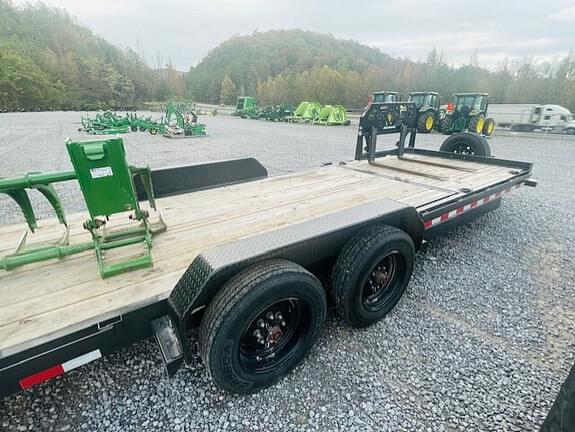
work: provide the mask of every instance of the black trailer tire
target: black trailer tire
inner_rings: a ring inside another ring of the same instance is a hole
[[[479,114],[471,118],[469,121],[468,131],[472,133],[480,134],[484,131],[483,130],[485,123],[485,117],[483,113],[479,113]]]
[[[136,132],[138,131],[138,127],[134,125],[131,125],[130,128],[132,132]]]
[[[269,386],[285,375],[300,362],[319,337],[326,315],[326,302],[325,291],[317,278],[301,266],[287,260],[270,260],[248,267],[229,280],[210,303],[201,323],[199,337],[199,352],[211,376],[219,387],[234,393],[248,394]]]
[[[487,118],[484,123],[483,130],[482,132],[484,136],[492,136],[494,132],[495,128],[495,122],[493,118]]]
[[[575,128],[573,127],[568,127],[570,128],[566,128],[565,133],[569,135],[575,135]]]
[[[475,133],[457,133],[445,139],[440,148],[440,151],[444,152],[473,155],[489,157],[491,156],[491,152],[489,144],[485,138]]]
[[[417,126],[418,132],[423,133],[430,133],[433,129],[435,125],[435,117],[432,111],[428,111],[423,113],[419,116]]]
[[[156,135],[158,132],[158,130],[154,128],[150,128],[149,131],[150,134],[152,135]]]
[[[412,274],[415,260],[415,248],[411,237],[405,232],[395,227],[380,225],[375,225],[366,229],[355,236],[347,243],[338,257],[332,271],[331,280],[331,295],[339,315],[349,324],[355,327],[366,327],[380,320],[393,309],[404,293]]]

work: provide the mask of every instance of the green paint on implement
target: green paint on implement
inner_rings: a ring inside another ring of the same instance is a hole
[[[33,233],[37,228],[37,221],[26,190],[33,188],[39,190],[49,201],[53,207],[59,220],[66,228],[63,237],[54,244],[26,245],[27,232],[23,235],[14,252],[0,259],[0,269],[10,270],[19,266],[45,260],[64,257],[88,250],[94,249],[102,278],[109,277],[128,271],[152,266],[151,248],[153,235],[166,230],[166,226],[160,215],[158,223],[150,223],[148,212],[141,209],[135,192],[134,177],[138,176],[142,181],[151,209],[156,209],[149,167],[138,168],[127,165],[122,138],[110,138],[110,139],[81,142],[66,141],[66,147],[75,171],[44,173],[32,173],[19,177],[0,180],[0,193],[5,193],[14,199],[22,210],[29,227]],[[52,184],[77,179],[91,217],[82,226],[91,233],[92,241],[74,244],[69,244],[69,229],[60,200]],[[111,262],[106,262],[104,251],[141,243],[144,252],[138,257]],[[128,213],[135,226],[112,230],[105,229],[111,215]]]

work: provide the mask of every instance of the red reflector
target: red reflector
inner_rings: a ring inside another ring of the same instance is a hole
[[[428,220],[424,222],[424,228],[428,228],[432,226],[433,222],[432,220]]]
[[[53,367],[37,373],[27,377],[20,380],[19,383],[22,389],[27,389],[35,385],[52,378],[63,374],[64,370],[61,365],[57,365]]]
[[[447,220],[448,220],[449,216],[449,213],[445,213],[440,216],[440,221],[443,222]]]

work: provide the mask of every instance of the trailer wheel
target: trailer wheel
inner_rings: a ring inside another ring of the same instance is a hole
[[[383,318],[397,303],[404,293],[412,273],[415,259],[415,249],[412,239],[406,232],[394,227],[377,225],[368,228],[352,238],[343,249],[336,261],[332,273],[332,289],[331,293],[338,313],[346,322],[355,327],[365,327]]]
[[[201,323],[199,338],[199,352],[210,374],[218,386],[231,392],[247,394],[268,386],[286,374],[298,364],[319,337],[326,316],[326,301],[324,289],[316,277],[297,264],[283,260],[272,260],[257,264],[242,271],[227,282],[210,303]]]
[[[134,125],[131,125],[130,128],[132,132],[136,132],[138,131],[138,127]]]
[[[156,135],[158,132],[158,130],[154,128],[150,128],[149,131],[150,134],[152,135]]]
[[[575,129],[574,127],[570,127],[565,130],[565,132],[566,134],[571,135],[575,135]]]
[[[435,124],[435,117],[433,113],[429,111],[424,113],[418,118],[418,124],[417,126],[418,132],[425,133],[429,133],[432,131]]]
[[[489,157],[491,156],[491,152],[489,144],[485,138],[477,134],[471,133],[457,133],[447,138],[442,144],[439,151],[452,153],[473,155]]]

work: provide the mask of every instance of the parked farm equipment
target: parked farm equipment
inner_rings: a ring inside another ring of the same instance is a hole
[[[242,97],[238,97],[236,104],[236,109],[234,114],[243,118],[248,118],[246,117],[255,118],[257,115],[258,108],[257,107],[257,101],[255,98],[248,96],[244,96]]]
[[[382,90],[373,92],[371,102],[376,103],[392,103],[399,102],[400,98],[399,92],[394,91],[390,91]]]
[[[121,134],[130,132],[130,119],[128,115],[122,116],[110,111],[96,114],[95,118],[91,118],[87,115],[81,118],[82,130],[95,135]]]
[[[413,102],[418,110],[418,115],[417,128],[419,133],[429,133],[434,129],[439,129],[441,125],[441,121],[444,114],[440,109],[440,101],[439,94],[435,92],[424,91],[422,92],[410,92],[408,98],[408,102]]]
[[[0,259],[0,269],[9,270],[24,265],[55,258],[61,259],[67,256],[94,249],[101,276],[104,278],[128,271],[152,266],[151,248],[153,235],[166,230],[166,226],[158,211],[158,222],[152,224],[149,219],[149,211],[141,208],[135,192],[134,178],[139,177],[146,193],[151,209],[156,210],[150,169],[146,167],[137,167],[129,166],[126,160],[122,138],[111,138],[103,140],[80,142],[67,141],[66,146],[74,171],[39,173],[30,173],[20,177],[0,179],[0,193],[4,193],[14,199],[21,209],[30,230],[34,232],[38,226],[36,217],[29,198],[26,189],[36,189],[48,199],[65,230],[61,238],[53,244],[26,245],[27,231],[20,239],[14,252]],[[91,233],[92,241],[69,243],[70,229],[60,199],[52,183],[78,180],[90,216],[82,226]],[[137,257],[118,259],[110,263],[105,253],[113,249],[124,248],[138,244],[142,246]],[[122,213],[132,222],[129,227],[123,226],[112,230],[108,229],[110,216]]]
[[[196,113],[192,110],[188,111],[181,111],[182,106],[171,102],[167,104],[162,133],[165,137],[172,138],[192,138],[205,136],[207,135],[205,125],[197,122],[198,118]]]
[[[491,136],[495,128],[495,123],[493,119],[487,117],[488,97],[488,93],[458,93],[454,95],[453,102],[449,104],[446,112],[441,124],[441,129],[444,134],[451,134],[457,132],[469,131],[480,135]]]

